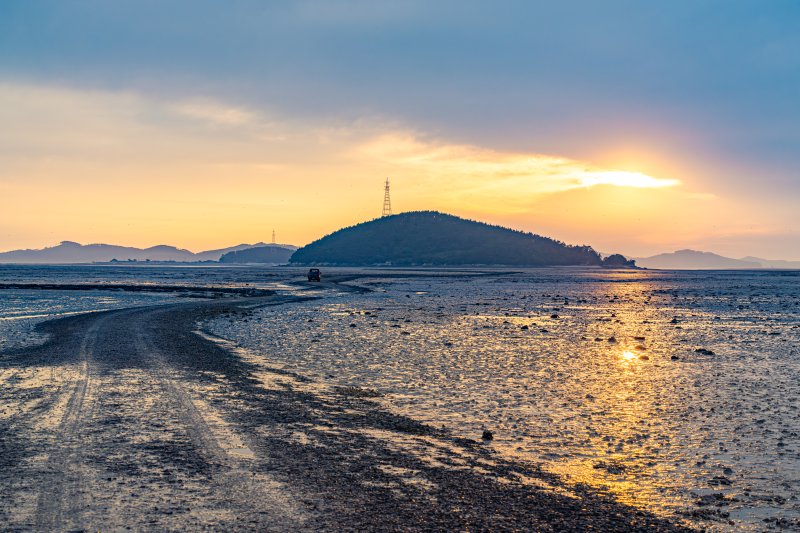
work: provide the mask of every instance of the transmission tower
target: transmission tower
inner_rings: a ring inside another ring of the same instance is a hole
[[[274,228],[272,231],[272,244],[276,244],[276,234]]]
[[[387,177],[385,184],[385,192],[382,212],[382,216],[388,216],[392,214],[391,210],[390,193],[389,179]]]

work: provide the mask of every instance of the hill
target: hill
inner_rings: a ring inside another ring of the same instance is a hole
[[[296,251],[289,261],[294,264],[361,265],[384,265],[403,266],[426,265],[506,265],[521,266],[602,265],[602,259],[590,246],[571,246],[549,238],[430,211],[421,211],[384,217],[339,230]]]
[[[287,263],[297,248],[281,245],[265,245],[237,251],[232,251],[225,254],[219,259],[220,263],[255,263],[278,264]]]
[[[758,262],[729,258],[712,253],[685,249],[670,253],[659,254],[651,257],[637,259],[637,263],[640,267],[659,269],[705,269],[712,270],[717,269],[721,270],[736,269],[757,269],[762,268],[762,264]]]
[[[219,261],[224,254],[231,252],[267,245],[263,242],[259,242],[254,244],[241,244],[229,247],[199,252],[194,254],[195,258],[194,261]]]
[[[139,248],[105,244],[94,244],[84,245],[70,241],[64,241],[57,245],[40,249],[17,250],[0,253],[0,263],[41,264],[58,264],[108,262],[113,260],[124,261],[132,260],[139,261],[173,261],[180,262],[217,261],[227,252],[251,248],[265,243],[259,243],[254,245],[242,244],[233,247],[196,253],[187,250],[165,245],[160,245],[147,248]]]
[[[749,256],[741,259],[742,261],[755,262],[760,263],[763,268],[772,269],[790,269],[795,270],[800,269],[800,261],[776,260],[772,260]]]

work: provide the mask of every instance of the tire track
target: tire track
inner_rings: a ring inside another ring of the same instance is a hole
[[[134,322],[136,350],[146,362],[175,408],[175,413],[197,449],[215,467],[212,483],[213,500],[221,503],[226,511],[234,510],[239,517],[250,517],[249,523],[259,523],[259,528],[280,531],[296,531],[302,528],[306,518],[300,508],[289,495],[288,488],[261,473],[255,474],[257,459],[248,447],[248,454],[232,453],[246,440],[235,434],[231,434],[232,429],[220,430],[220,423],[225,424],[221,416],[209,412],[209,405],[201,410],[186,389],[173,378],[173,370],[164,354],[154,345],[149,325],[140,320]],[[217,419],[216,424],[207,418]]]
[[[38,495],[36,513],[36,529],[42,531],[51,531],[67,529],[80,529],[80,517],[84,506],[82,486],[82,471],[83,445],[80,434],[92,385],[91,369],[101,327],[109,317],[103,316],[94,322],[85,333],[79,349],[80,371],[53,440],[53,450],[49,453],[45,468],[44,478]]]

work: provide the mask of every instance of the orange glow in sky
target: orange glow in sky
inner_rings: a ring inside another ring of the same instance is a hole
[[[729,230],[749,225],[745,219],[726,215],[729,202],[709,192],[692,188],[692,176],[663,173],[572,159],[556,154],[516,153],[447,141],[376,118],[351,124],[318,124],[270,116],[265,112],[205,98],[160,101],[130,92],[83,92],[63,88],[0,84],[2,115],[6,150],[0,157],[1,249],[47,246],[67,239],[84,243],[101,242],[139,246],[171,244],[197,251],[247,242],[269,241],[273,227],[280,242],[302,245],[339,228],[379,216],[384,178],[391,177],[394,212],[433,209],[530,231],[609,252],[654,253],[700,237],[726,216]]]

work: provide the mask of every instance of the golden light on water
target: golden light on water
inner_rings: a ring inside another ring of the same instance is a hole
[[[637,358],[636,354],[630,351],[626,350],[624,351],[623,351],[620,357],[623,361],[628,362],[636,360]]]

